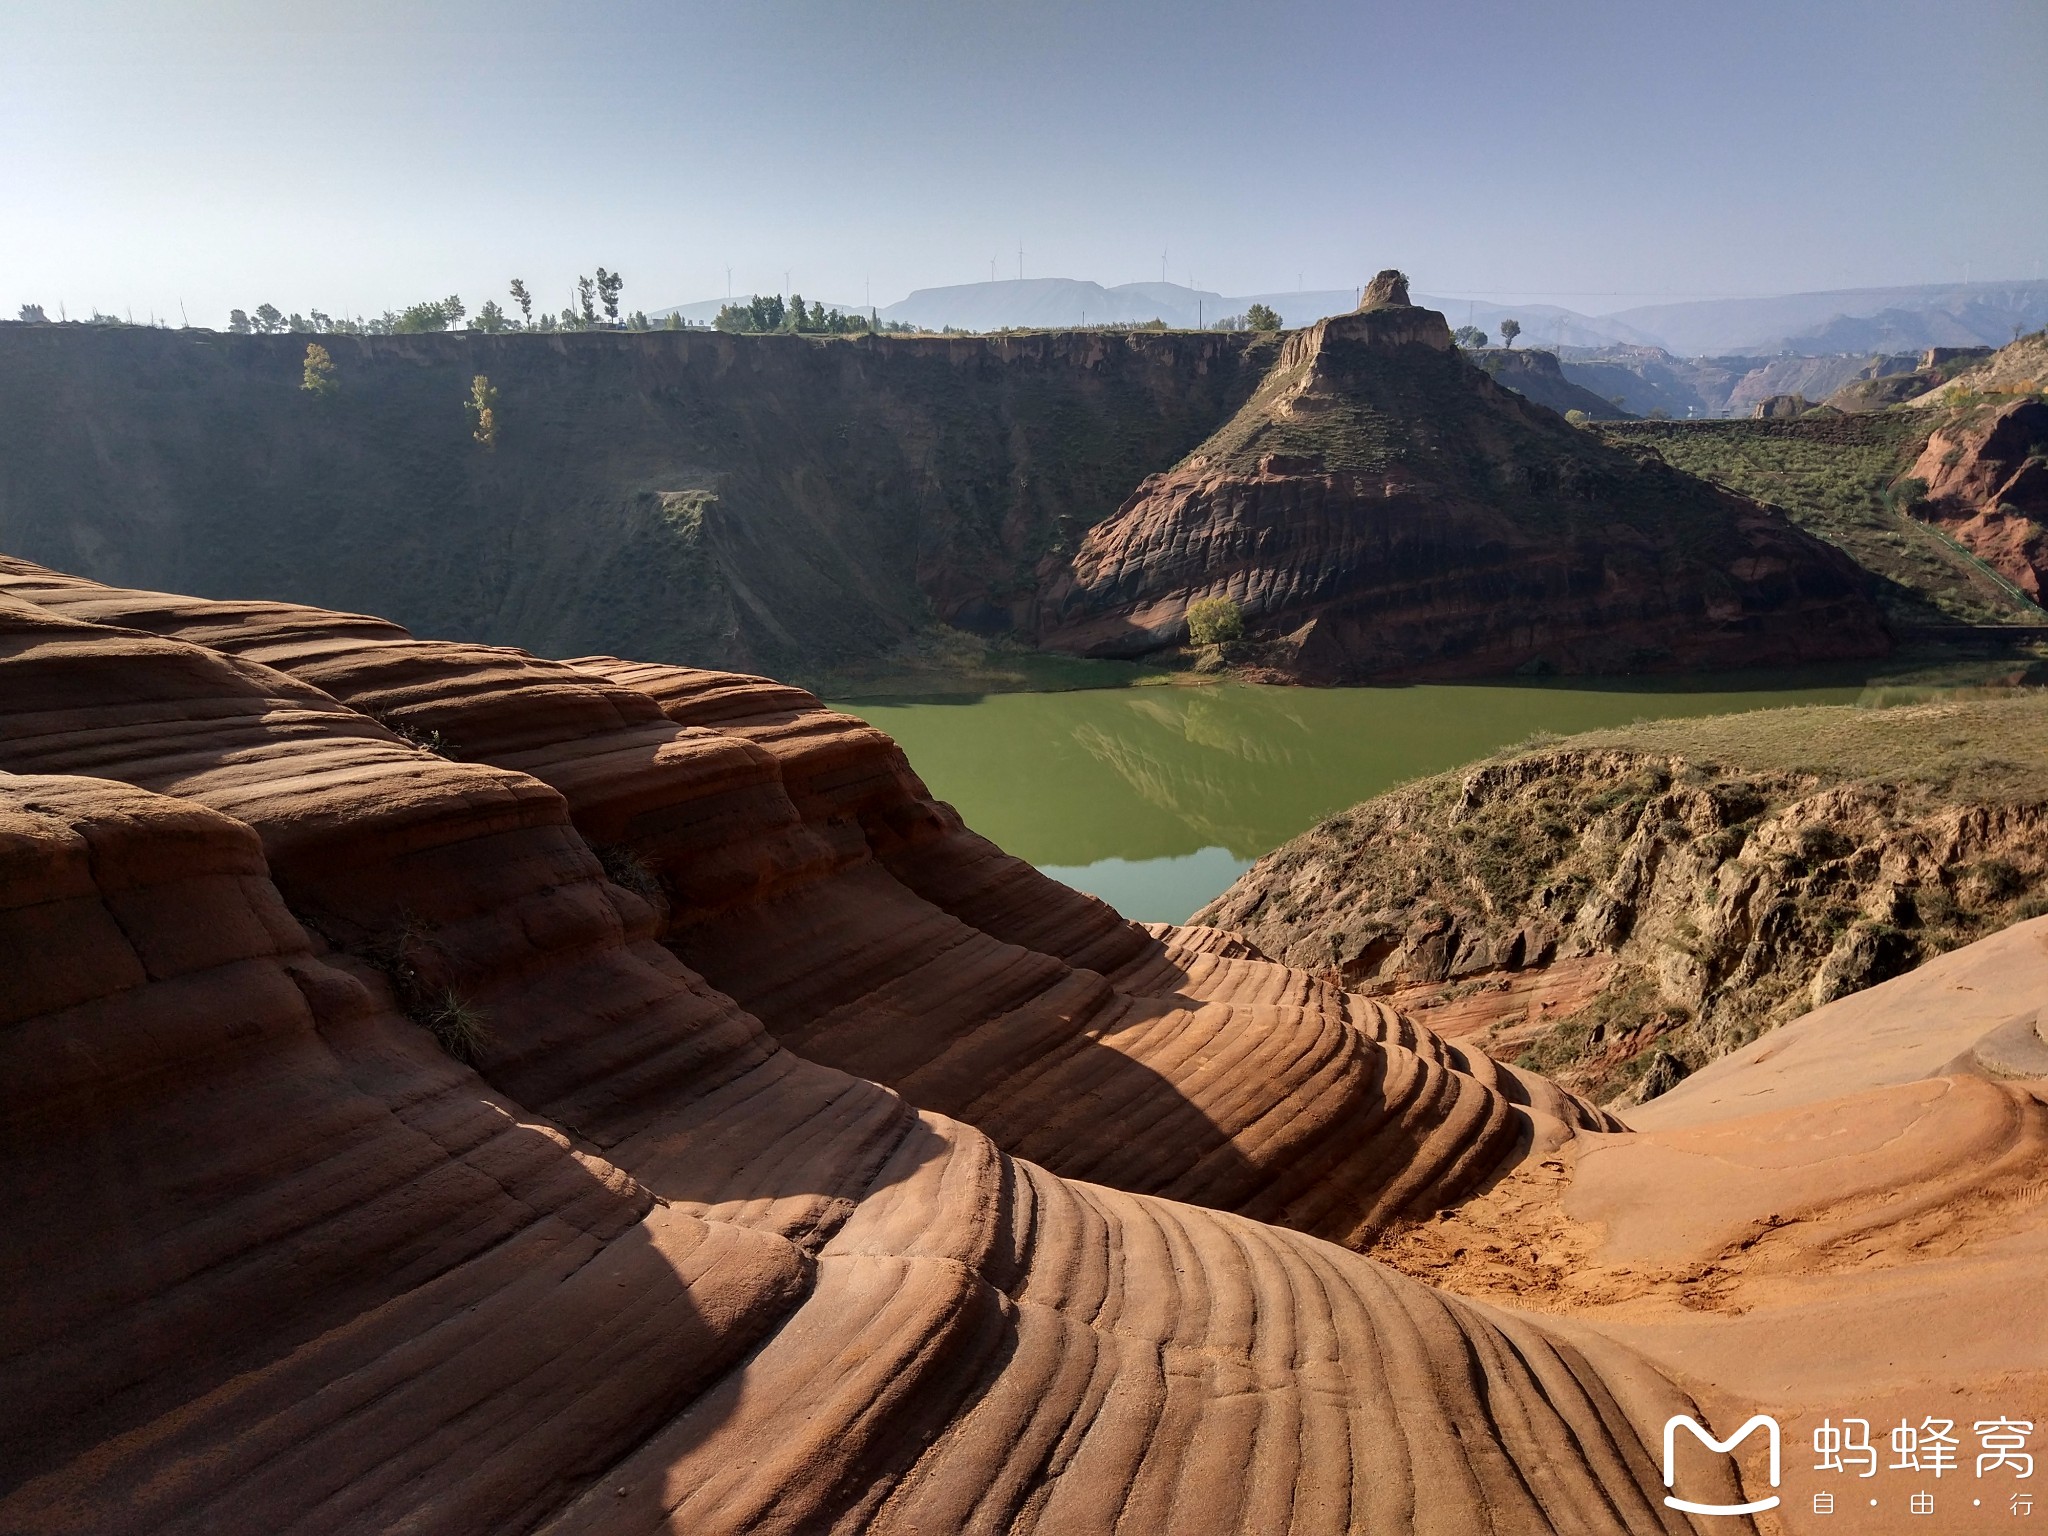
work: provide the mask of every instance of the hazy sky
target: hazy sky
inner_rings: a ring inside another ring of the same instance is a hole
[[[1428,293],[1553,301],[1592,313],[1670,298],[2041,274],[2048,222],[2048,0],[1627,0],[1623,3],[1111,3],[573,4],[237,0],[5,0],[0,28],[0,304],[165,315],[219,326],[231,306],[372,313],[454,290],[474,306],[518,275],[559,310],[578,271],[622,270],[629,309],[716,296],[791,285],[815,299],[884,304],[922,286],[1016,275],[1073,276],[1115,283],[1167,276],[1230,294],[1356,285],[1381,266],[1402,265]]]

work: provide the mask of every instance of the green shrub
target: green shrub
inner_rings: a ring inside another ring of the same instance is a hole
[[[1898,480],[1890,489],[1886,499],[1895,511],[1908,512],[1926,502],[1929,486],[1925,479],[1913,475]]]
[[[482,1009],[462,998],[453,989],[444,989],[436,995],[422,1000],[408,1011],[413,1020],[429,1031],[446,1054],[465,1065],[475,1065],[491,1037],[486,1025],[487,1016]]]
[[[1186,614],[1190,644],[1200,647],[1219,645],[1242,639],[1244,633],[1242,610],[1236,602],[1226,597],[1213,597],[1199,600],[1189,605]]]
[[[333,395],[338,387],[335,375],[335,367],[326,348],[318,343],[308,343],[304,360],[302,390],[323,398]]]

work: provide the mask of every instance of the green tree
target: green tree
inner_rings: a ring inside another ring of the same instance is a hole
[[[25,304],[20,305],[19,318],[22,324],[48,324],[46,312],[40,304]]]
[[[308,343],[304,360],[302,389],[320,398],[331,397],[339,386],[335,376],[335,366],[326,348],[318,343]]]
[[[388,331],[395,334],[412,334],[442,332],[450,328],[451,317],[444,301],[425,301],[408,306],[403,312],[385,317]]]
[[[258,306],[252,317],[255,329],[264,334],[271,334],[284,329],[285,318],[275,306],[266,302]]]
[[[472,329],[488,334],[498,334],[511,329],[514,324],[494,300],[487,300],[478,312]]]
[[[1505,346],[1511,349],[1515,340],[1521,333],[1522,328],[1517,320],[1510,318],[1505,318],[1500,321],[1499,328]]]
[[[1218,596],[1199,600],[1189,605],[1186,612],[1190,644],[1199,647],[1219,645],[1242,639],[1244,633],[1242,610],[1235,601],[1227,597]]]
[[[1457,329],[1452,336],[1456,345],[1469,350],[1485,348],[1488,344],[1487,332],[1470,325]]]
[[[249,334],[254,328],[248,314],[240,309],[235,309],[230,312],[229,331],[234,334]]]
[[[590,278],[579,275],[577,279],[577,293],[580,321],[584,328],[594,327],[596,323],[596,310],[594,302],[595,286]]]
[[[664,328],[672,331],[684,329],[684,323],[679,312],[671,312],[667,317]]]
[[[620,274],[607,272],[601,265],[597,270],[596,286],[608,322],[615,327],[619,324],[619,305],[623,279]]]
[[[1263,332],[1276,331],[1282,328],[1281,316],[1272,308],[1262,303],[1255,303],[1249,306],[1245,314],[1245,320],[1251,330]]]
[[[784,329],[788,314],[782,299],[779,295],[754,296],[746,304],[729,304],[722,307],[714,322],[716,329],[738,333],[767,333]]]
[[[485,375],[480,374],[473,377],[471,393],[464,407],[472,419],[474,440],[485,448],[494,450],[497,437],[495,418],[495,407],[499,394]]]
[[[439,302],[447,323],[450,328],[460,325],[466,314],[465,306],[458,296],[452,294]]]
[[[515,277],[509,284],[509,293],[521,311],[523,325],[531,326],[532,321],[532,297],[521,279]]]
[[[806,306],[800,295],[793,293],[790,297],[785,316],[785,323],[792,332],[800,332],[808,329]]]

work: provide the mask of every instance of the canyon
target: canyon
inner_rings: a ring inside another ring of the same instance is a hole
[[[305,337],[77,326],[0,325],[0,549],[104,580],[225,598],[264,595],[389,616],[418,633],[510,644],[556,657],[603,652],[820,679],[873,667],[937,635],[1096,656],[1177,650],[1187,602],[1220,593],[1244,605],[1262,675],[1306,681],[1732,666],[1880,655],[1890,642],[1857,568],[1768,508],[1591,437],[1491,380],[1451,347],[1440,315],[1405,304],[1290,333],[1098,331],[952,337],[745,335],[699,332],[327,336],[332,390],[302,388]],[[496,393],[492,441],[477,442],[463,404],[478,376]]]
[[[564,663],[289,603],[212,601],[111,586],[0,560],[0,1017],[0,1170],[12,1207],[0,1521],[33,1530],[1090,1530],[1705,1531],[1663,1499],[1657,1427],[1682,1412],[1730,1427],[1757,1383],[1687,1317],[1685,1287],[1506,1288],[1455,1233],[1548,1231],[1538,1255],[1585,1243],[1586,1204],[1641,1210],[1631,1179],[1728,1131],[1637,1132],[1538,1075],[1449,1042],[1396,1009],[1215,928],[1140,928],[1000,853],[929,795],[887,736],[767,679],[595,656]],[[2002,1077],[1933,1092],[1888,1058],[1810,1115],[1916,1127],[1914,1191],[1974,1178],[2012,1219],[2038,1208],[2045,1107]],[[1848,1380],[1896,1394],[1924,1367],[1886,1350],[1839,1262],[1761,1305],[1744,1341],[1828,1309]],[[1834,1233],[1870,1177],[1858,1143],[1806,1158],[1773,1214],[1773,1256]],[[1742,1230],[1760,1193],[1743,1184],[1702,1201],[1692,1226],[1629,1228],[1678,1268]],[[1977,1221],[1943,1229],[1944,1283],[1989,1304],[2014,1271]],[[1756,1488],[1753,1464],[1687,1463],[1691,1494],[1727,1503]],[[1920,1226],[1863,1228],[1918,1283]],[[2006,1356],[2004,1404],[2036,1406],[2041,1361]],[[2040,923],[2001,934],[1990,967],[2028,964]],[[1948,1020],[1940,1049],[1968,1054],[1976,1015]],[[1826,1044],[1804,1087],[1826,1098]]]

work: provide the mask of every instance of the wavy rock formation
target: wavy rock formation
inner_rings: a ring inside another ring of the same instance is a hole
[[[885,736],[765,681],[419,641],[380,621],[270,603],[220,604],[105,588],[9,560],[0,570],[0,1138],[0,1176],[17,1212],[0,1369],[0,1526],[42,1531],[273,1530],[1692,1530],[1659,1500],[1656,1427],[1688,1400],[1629,1353],[1436,1294],[1309,1233],[1361,1241],[1607,1119],[1564,1094],[1208,932],[1141,930],[1003,857],[931,800]]]
[[[2026,398],[1968,411],[1931,433],[1922,454],[1908,473],[1926,483],[1926,497],[1914,514],[1929,520],[2039,604],[2048,581],[2048,399]]]
[[[1889,644],[1854,565],[1771,510],[1605,444],[1495,382],[1457,353],[1442,315],[1406,304],[1405,286],[1388,284],[1358,311],[1290,335],[1278,362],[1239,414],[1172,470],[1149,479],[1072,554],[1041,565],[1040,642],[1054,649],[1133,657],[1180,642],[1190,602],[1222,595],[1241,605],[1261,663],[1280,674],[1316,681],[1496,673],[1522,668],[1573,671],[1740,665],[1881,654]]]

